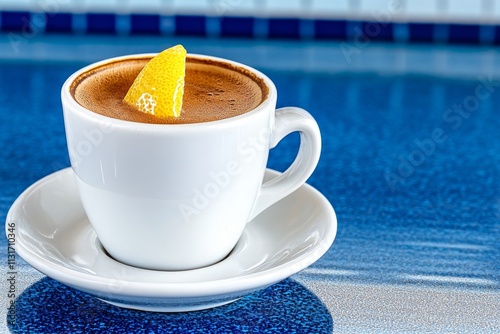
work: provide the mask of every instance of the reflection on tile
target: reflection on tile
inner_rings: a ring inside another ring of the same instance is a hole
[[[49,333],[56,331],[76,333],[103,332],[130,333],[146,332],[151,333],[177,332],[190,333],[240,333],[244,332],[267,333],[313,333],[330,334],[333,330],[333,317],[320,299],[301,284],[289,279],[227,305],[207,310],[195,312],[166,313],[146,312],[120,308],[103,302],[98,299],[63,285],[49,278],[44,278],[25,290],[16,300],[17,317],[15,324],[8,327],[12,332]]]
[[[400,277],[404,280],[421,281],[441,283],[448,283],[456,284],[454,283],[473,285],[495,286],[499,285],[495,281],[484,279],[469,277],[444,276],[432,275],[403,275]]]

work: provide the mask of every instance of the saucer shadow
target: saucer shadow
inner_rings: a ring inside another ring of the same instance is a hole
[[[16,299],[16,323],[8,327],[12,333],[174,333],[239,333],[243,332],[260,333],[333,333],[333,319],[325,306],[315,295],[302,285],[291,279],[287,279],[268,288],[254,293],[230,304],[216,308],[202,311],[179,313],[156,313],[124,309],[108,304],[82,292],[75,290],[49,278],[44,278],[31,286]]]

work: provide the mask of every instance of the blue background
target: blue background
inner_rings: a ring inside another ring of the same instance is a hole
[[[60,86],[70,74],[90,62],[129,51],[140,52],[158,51],[181,41],[191,51],[218,55],[255,66],[275,81],[279,93],[278,106],[299,106],[309,110],[319,123],[323,140],[321,160],[309,183],[323,193],[336,209],[339,225],[336,241],[327,254],[301,276],[303,280],[410,287],[429,287],[450,291],[456,290],[497,292],[500,284],[500,138],[500,83],[494,80],[488,97],[474,100],[477,91],[486,92],[479,76],[489,77],[478,70],[474,76],[441,75],[438,69],[421,74],[416,71],[389,72],[374,70],[356,70],[347,66],[342,71],[294,66],[304,61],[304,54],[282,46],[287,59],[273,55],[272,42],[244,43],[237,40],[210,49],[197,39],[171,40],[159,39],[145,48],[125,46],[115,47],[96,37],[77,37],[65,47],[49,39],[2,60],[0,66],[0,216],[4,222],[10,205],[23,190],[40,178],[69,165],[60,102]],[[214,310],[174,315],[165,315],[125,310],[108,305],[44,277],[27,289],[17,299],[18,325],[10,329],[15,332],[85,332],[118,330],[125,332],[158,332],[198,330],[220,332],[238,331],[259,332],[330,332],[335,329],[335,311],[327,308],[319,297],[293,278],[231,304]],[[297,151],[298,135],[292,135],[281,142],[271,153],[269,167],[282,171],[291,163]],[[53,48],[64,55],[54,53],[55,61],[47,57],[32,57],[27,50],[49,50]],[[456,104],[470,103],[467,118],[447,111]],[[338,48],[338,44],[308,44],[309,51]],[[5,238],[0,238],[0,247],[4,259],[7,248]],[[462,51],[450,49],[445,53],[460,56]],[[346,62],[340,59],[322,59],[326,62]],[[430,143],[436,130],[440,140]],[[19,258],[20,271],[28,270]],[[386,46],[385,52],[389,54],[395,49]]]

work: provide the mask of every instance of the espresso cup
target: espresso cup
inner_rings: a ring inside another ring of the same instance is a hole
[[[187,270],[207,266],[223,260],[233,249],[248,223],[260,213],[304,184],[318,164],[321,147],[320,131],[314,118],[303,109],[292,107],[276,109],[277,92],[274,84],[267,76],[248,66],[229,60],[201,55],[187,55],[194,59],[215,61],[248,71],[263,81],[268,91],[267,96],[257,107],[240,115],[213,121],[187,124],[156,124],[142,123],[107,117],[87,109],[77,102],[71,92],[75,79],[104,65],[120,61],[155,56],[142,54],[109,59],[88,66],[71,75],[64,84],[61,92],[68,151],[82,203],[89,220],[105,250],[116,260],[131,266],[156,270]],[[300,132],[300,147],[293,163],[285,172],[271,180],[263,182],[269,152],[282,138],[293,132]]]

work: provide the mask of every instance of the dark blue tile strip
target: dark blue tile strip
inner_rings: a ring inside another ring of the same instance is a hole
[[[491,44],[494,42],[495,36],[495,26],[491,25],[483,25],[481,26],[480,27],[480,43],[485,44]]]
[[[493,38],[494,43],[498,45],[499,43],[500,45],[500,26],[495,26],[494,29],[494,40]]]
[[[160,16],[153,14],[133,14],[130,16],[131,24],[131,28],[130,32],[133,34],[160,34]]]
[[[279,38],[296,39],[300,39],[300,19],[290,18],[270,18],[268,21],[269,26],[268,27],[268,38]]]
[[[314,38],[315,31],[315,27],[314,20],[310,19],[301,19],[300,24],[300,38],[303,39],[309,40]]]
[[[434,36],[433,41],[436,43],[447,43],[449,40],[449,24],[434,24],[433,28],[435,28],[433,32]]]
[[[500,43],[500,26],[496,26],[492,29],[494,29],[493,36],[493,43],[497,44],[498,46]]]
[[[117,15],[116,16],[116,22],[115,26],[116,32],[117,34],[122,35],[132,34],[131,29],[131,15],[125,14],[119,14]]]
[[[254,24],[254,28],[253,32],[254,34],[254,38],[266,38],[268,37],[269,23],[267,18],[255,18]]]
[[[73,14],[72,17],[72,29],[73,33],[78,34],[85,34],[87,30],[87,19],[85,14],[79,13],[77,14]]]
[[[222,17],[220,23],[220,32],[221,36],[226,37],[246,37],[251,38],[254,34],[254,17]]]
[[[220,35],[220,20],[218,17],[211,16],[207,17],[206,16],[205,26],[206,36],[211,37],[219,37]]]
[[[73,16],[71,13],[46,13],[46,18],[45,31],[48,32],[68,32],[66,33],[72,32]]]
[[[393,41],[396,42],[405,43],[403,42],[408,42],[409,38],[409,29],[407,24],[405,23],[395,23],[391,26],[393,26]]]
[[[433,24],[421,23],[410,23],[408,24],[409,32],[409,41],[412,42],[433,42],[434,38],[434,26]]]
[[[466,24],[423,23],[409,23],[401,24],[395,23],[318,19],[314,20],[293,18],[265,18],[228,16],[216,18],[217,30],[210,29],[208,17],[201,15],[178,15],[170,17],[168,21],[163,17],[157,14],[134,14],[126,15],[126,20],[119,21],[119,16],[112,13],[90,13],[84,14],[60,13],[31,13],[27,11],[0,11],[0,31],[8,31],[28,33],[39,28],[39,18],[43,18],[43,25],[41,29],[48,33],[55,32],[79,32],[112,34],[122,33],[156,35],[166,33],[178,35],[204,36],[211,35],[224,37],[253,38],[310,39],[355,40],[364,41],[378,40],[383,41],[443,43],[493,44],[500,44],[500,26],[492,25]],[[128,29],[118,29],[119,23],[126,23]],[[80,17],[84,22],[79,22]]]
[[[362,27],[362,31],[365,37],[369,40],[379,40],[388,41],[393,40],[393,23],[377,22],[363,22],[361,26]]]
[[[112,34],[116,33],[116,15],[114,14],[90,13],[87,16],[87,32],[92,33],[97,33]]]
[[[175,17],[171,15],[161,15],[159,25],[160,23],[160,33],[162,34],[169,35],[173,35],[175,32]]]
[[[352,40],[365,42],[366,38],[363,31],[363,26],[362,22],[358,21],[347,21],[346,24],[346,39],[348,40]]]
[[[346,33],[347,23],[345,20],[315,20],[314,23],[314,38],[321,39],[338,39],[342,40],[346,39],[347,35]]]
[[[24,11],[2,11],[0,13],[1,31],[15,31],[24,32],[28,33],[31,32],[30,25],[30,12]]]
[[[190,15],[176,15],[175,18],[175,34],[180,35],[205,36],[206,36],[206,16]]]
[[[478,25],[449,24],[449,32],[448,41],[452,43],[469,43],[476,44],[480,43],[480,26]]]

